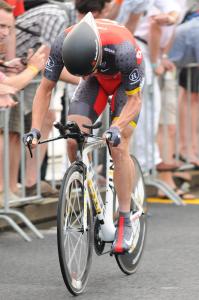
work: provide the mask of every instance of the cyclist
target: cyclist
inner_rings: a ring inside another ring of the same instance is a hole
[[[133,239],[133,232],[130,217],[130,198],[133,187],[134,167],[133,163],[129,154],[129,144],[133,129],[136,125],[141,107],[141,90],[144,78],[143,61],[142,55],[140,50],[136,44],[132,35],[126,28],[110,20],[100,19],[94,20],[92,13],[89,12],[79,23],[74,26],[69,28],[57,38],[51,49],[50,55],[46,65],[44,76],[36,92],[33,104],[32,126],[32,130],[24,136],[25,141],[30,135],[33,139],[31,147],[35,147],[40,137],[40,132],[45,115],[48,109],[51,93],[57,81],[64,66],[73,75],[81,76],[82,78],[74,94],[69,107],[69,111],[68,120],[77,122],[82,130],[82,124],[92,124],[103,111],[107,103],[108,96],[112,96],[111,107],[113,120],[111,126],[106,132],[111,135],[110,141],[111,153],[114,164],[114,182],[119,201],[119,213],[118,224],[112,248],[114,253],[121,253],[129,250]],[[68,141],[68,155],[71,162],[76,159],[76,142],[72,139]]]

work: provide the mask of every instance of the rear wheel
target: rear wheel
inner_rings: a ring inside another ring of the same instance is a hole
[[[146,216],[147,215],[143,214],[133,222],[134,240],[132,246],[131,251],[121,255],[115,255],[116,260],[120,268],[124,273],[128,275],[133,274],[136,270],[141,257],[143,251],[146,234]],[[135,182],[134,187],[131,198],[131,215],[136,214],[141,206],[144,212],[146,211],[145,193],[145,189],[144,180],[140,166],[136,158],[132,157],[134,163],[135,169],[135,179],[134,177]]]
[[[87,282],[92,259],[93,241],[93,221],[90,203],[87,203],[87,207],[85,212],[84,197],[84,187],[83,168],[77,164],[73,164],[67,171],[63,179],[59,199],[57,217],[57,238],[59,259],[62,275],[65,283],[68,289],[73,295],[77,295],[83,292]],[[87,222],[83,221],[86,217]],[[85,223],[87,224],[85,229]]]

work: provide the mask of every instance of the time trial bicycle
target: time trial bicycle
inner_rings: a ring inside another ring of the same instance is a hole
[[[66,126],[60,123],[53,124],[59,131],[60,135],[58,137],[39,142],[40,144],[61,139],[66,139],[71,138],[76,140],[78,145],[77,160],[70,165],[63,178],[60,190],[57,213],[57,240],[59,260],[64,283],[72,295],[80,295],[84,290],[88,280],[92,260],[93,246],[97,255],[102,255],[108,253],[115,256],[116,261],[121,270],[128,275],[133,274],[136,270],[143,251],[146,234],[146,215],[145,188],[144,181],[141,169],[137,160],[134,156],[132,157],[135,169],[134,187],[131,196],[131,219],[134,233],[134,237],[131,248],[128,252],[120,255],[111,253],[111,246],[113,242],[116,228],[118,213],[118,203],[113,182],[113,171],[114,167],[108,151],[107,176],[106,190],[104,200],[101,194],[97,184],[95,169],[89,156],[95,150],[107,147],[110,136],[106,136],[106,140],[93,134],[93,129],[97,129],[101,126],[100,122],[90,126],[84,125],[82,126],[90,130],[90,133],[82,132],[75,122],[67,122]],[[108,251],[105,251],[105,244],[109,245]]]

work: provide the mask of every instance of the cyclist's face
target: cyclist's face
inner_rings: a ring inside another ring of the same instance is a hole
[[[12,13],[10,12],[8,12],[4,11],[6,10],[0,9],[0,43],[4,43],[6,39],[9,35],[12,27],[13,27],[14,23],[14,18]]]

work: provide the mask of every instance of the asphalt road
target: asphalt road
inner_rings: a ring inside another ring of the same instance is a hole
[[[148,217],[148,234],[145,249],[142,260],[136,274],[129,276],[124,275],[118,267],[114,258],[107,255],[99,257],[95,255],[93,261],[91,272],[87,288],[83,295],[79,296],[78,299],[118,300],[120,299],[131,300],[136,299],[145,300],[184,300],[199,299],[199,260],[198,256],[199,250],[199,206],[194,206],[178,207],[174,205],[168,205],[152,204],[149,209],[151,216]],[[29,243],[22,240],[16,233],[10,232],[6,232],[0,233],[0,300],[64,300],[73,298],[64,286],[59,267],[56,242],[56,227],[41,229],[45,236],[45,240],[39,240],[33,236],[33,241]]]

